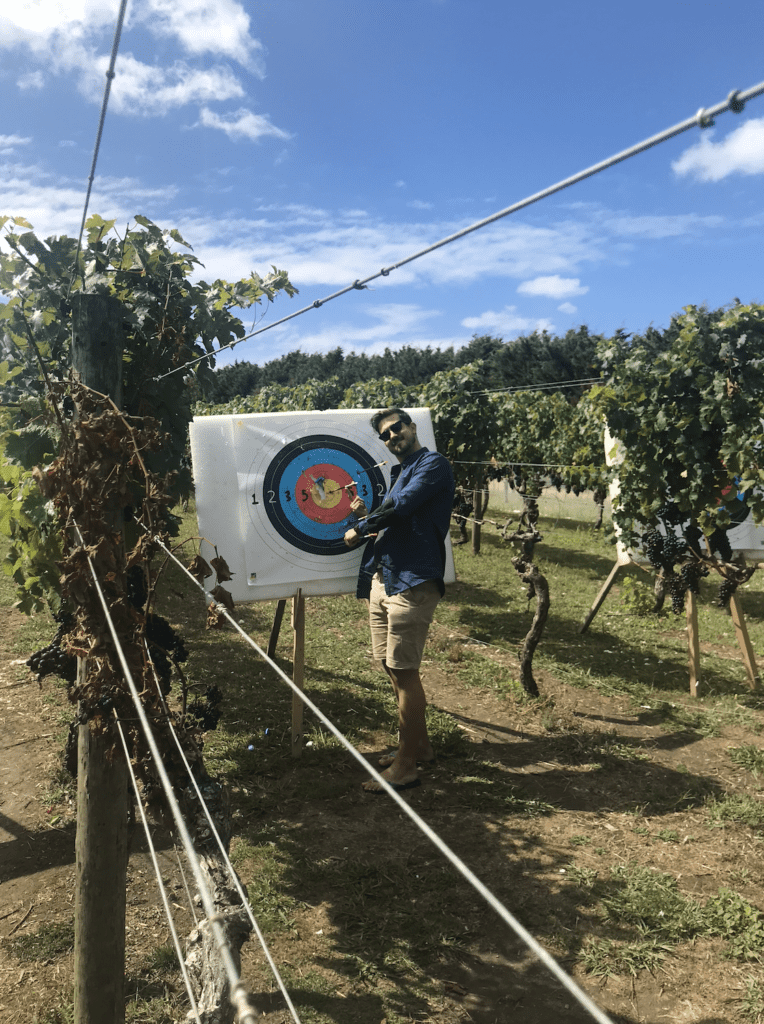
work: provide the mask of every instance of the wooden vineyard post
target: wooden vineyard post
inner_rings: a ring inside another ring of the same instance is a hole
[[[293,647],[293,681],[302,691],[304,683],[305,620],[305,600],[300,589],[293,598],[292,609]],[[304,704],[297,694],[293,694],[292,709],[292,756],[297,757],[301,756],[303,745],[303,730]]]
[[[755,656],[748,632],[738,594],[734,592],[730,598],[730,610],[735,629],[736,636],[743,658],[749,683],[753,689],[760,685],[760,681],[755,660]]]
[[[103,715],[80,723],[78,737],[77,819],[76,838],[74,980],[74,1024],[123,1024],[125,1017],[125,922],[128,849],[128,771],[111,716]],[[109,295],[80,293],[73,296],[72,368],[83,384],[112,398],[116,405],[121,404],[122,372],[121,305]],[[90,668],[87,660],[78,660],[78,683],[84,683]],[[115,523],[121,523],[121,509],[115,509]]]
[[[696,698],[700,672],[700,652],[698,628],[697,602],[695,593],[688,589],[686,595],[686,609],[689,658],[689,681],[690,695]]]

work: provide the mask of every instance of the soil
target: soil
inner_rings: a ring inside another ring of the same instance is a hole
[[[544,716],[485,692],[467,690],[431,664],[424,675],[430,703],[454,715],[480,759],[491,762],[529,798],[554,804],[553,815],[511,818],[468,805],[445,759],[423,769],[423,784],[406,797],[563,964],[614,1022],[704,1024],[751,1021],[740,1009],[747,979],[757,966],[725,958],[721,939],[700,939],[674,948],[660,969],[600,979],[582,972],[574,954],[578,921],[587,935],[610,935],[570,880],[571,871],[606,873],[612,864],[640,863],[677,877],[683,894],[705,897],[727,884],[756,906],[764,907],[764,874],[758,830],[737,824],[711,829],[696,794],[761,794],[758,778],[730,762],[727,748],[760,742],[745,724],[726,724],[720,737],[665,731],[656,710],[584,689],[565,688],[545,673],[536,673],[541,693],[550,698]],[[74,828],[70,796],[50,790],[60,762],[62,723],[60,707],[45,698],[56,683],[47,679],[39,688],[11,645],[22,616],[0,608],[0,947],[0,1020],[6,1024],[45,1020],[51,1008],[71,999],[72,955],[65,951],[34,963],[15,958],[3,940],[37,933],[43,925],[70,922],[73,914]],[[428,998],[413,993],[407,1019],[442,1024],[582,1022],[591,1019],[503,924],[459,883],[453,890],[464,900],[464,938],[459,954],[433,966]],[[382,866],[402,826],[400,813],[384,800],[361,795],[359,766],[337,755],[338,799],[306,802],[284,827],[305,828],[312,824],[312,858],[376,857]],[[385,1024],[372,980],[365,987],[338,968],[337,944],[342,921],[307,883],[292,929],[276,936],[272,947],[277,962],[314,963],[334,1001],[322,1011],[339,1024]],[[169,940],[145,848],[136,840],[130,863],[128,897],[128,986],[138,986],[148,955]],[[270,985],[258,950],[252,941],[245,946],[243,972],[266,1024],[288,1019]],[[649,759],[629,761],[628,771],[595,769],[585,755],[585,739],[593,734],[646,753]],[[168,880],[183,931],[190,931],[191,917],[172,845],[165,841],[159,855],[163,877]],[[423,841],[409,851],[410,859],[433,860]],[[154,982],[156,997],[168,996],[178,982]],[[334,838],[341,825],[342,851]]]

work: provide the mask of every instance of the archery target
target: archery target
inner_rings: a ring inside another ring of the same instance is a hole
[[[377,508],[389,488],[390,470],[397,460],[369,427],[369,410],[320,411],[196,417],[191,425],[191,445],[200,533],[225,557],[235,577],[226,587],[237,601],[263,600],[293,596],[299,587],[305,595],[354,592],[364,545],[351,550],[344,546],[344,534],[357,520],[349,505],[357,493],[370,512]],[[428,409],[410,409],[421,443],[435,451],[435,443]],[[447,541],[447,582],[455,579],[451,549]],[[214,552],[203,547],[202,553],[208,560]]]

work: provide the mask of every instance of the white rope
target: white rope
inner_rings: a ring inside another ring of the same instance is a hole
[[[711,126],[714,117],[729,110],[739,114],[747,101],[764,93],[764,81],[744,91],[733,90],[725,100],[707,109],[702,108],[693,116],[598,163],[442,239],[395,263],[351,284],[256,331],[251,332],[234,341],[220,347],[214,352],[194,359],[152,379],[156,382],[178,372],[182,372],[222,351],[229,349],[266,331],[278,326],[351,291],[365,289],[369,283],[380,277],[387,277],[391,272],[467,235],[577,183],[625,160],[695,127],[705,128]]]
[[[199,1013],[191,982],[172,915],[155,848],[144,810],[144,808],[121,723],[115,711],[116,722],[126,761],[142,822],[164,908],[184,982],[192,1007],[193,1015],[198,1024],[202,1024]]]
[[[160,688],[154,664],[146,644],[146,651],[153,669],[160,699],[167,718],[167,723],[212,833],[217,843],[232,881],[246,911],[264,954],[292,1016],[296,1024],[302,1024],[294,1006],[262,932],[255,917],[249,901],[238,876],[232,864],[186,756],[171,720],[169,709]]]
[[[189,863],[193,871],[198,891],[230,986],[230,999],[240,1017],[241,1024],[257,1024],[257,1015],[249,1001],[231,952],[189,832],[176,799],[169,777],[164,767],[159,749],[127,661],[106,600],[90,556],[86,555],[92,578],[103,609],[119,662],[121,666],[149,747],[155,763],[155,768],[172,814]],[[84,550],[85,543],[78,525],[73,521],[74,527]]]
[[[237,631],[303,702],[361,766],[395,802],[399,807],[504,921],[511,928],[590,1015],[600,1024],[612,1024],[611,1020],[594,1003],[590,998],[459,857],[398,793],[346,738],[340,731],[278,665],[244,630],[221,604],[213,602],[217,608]],[[202,591],[207,599],[213,600],[187,568],[158,537],[153,537],[155,541]]]

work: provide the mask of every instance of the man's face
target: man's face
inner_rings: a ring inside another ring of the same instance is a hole
[[[401,421],[398,415],[394,414],[380,421],[379,430],[380,435],[384,435],[387,430],[391,434],[385,442],[386,446],[396,457],[400,461],[413,451],[420,447],[417,436],[415,423],[406,424]]]

